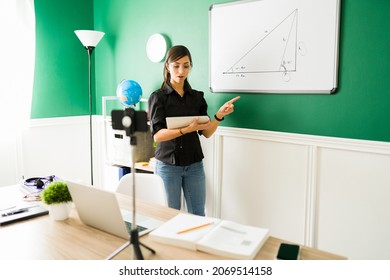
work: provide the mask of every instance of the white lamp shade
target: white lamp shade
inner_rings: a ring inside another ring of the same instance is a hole
[[[91,30],[74,30],[75,33],[81,42],[85,47],[96,47],[96,46],[105,34],[104,32]]]

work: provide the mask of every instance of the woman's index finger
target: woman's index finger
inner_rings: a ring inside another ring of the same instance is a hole
[[[241,96],[237,96],[233,98],[226,103],[231,104],[238,100],[240,97]]]

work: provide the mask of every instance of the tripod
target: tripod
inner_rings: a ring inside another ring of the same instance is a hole
[[[135,173],[136,175],[135,166],[135,154],[137,142],[136,136],[130,135],[131,154],[132,160],[131,159],[132,165],[131,171],[132,173],[132,201],[133,205],[132,210],[132,220],[130,236],[130,240],[123,245],[110,255],[107,259],[111,259],[114,257],[126,248],[131,245],[133,246],[134,255],[134,259],[140,260],[144,260],[140,246],[142,246],[150,251],[155,255],[155,251],[151,248],[147,246],[139,241],[139,233],[137,228],[136,219],[136,196]]]

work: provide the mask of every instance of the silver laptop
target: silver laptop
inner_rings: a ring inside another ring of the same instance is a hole
[[[132,217],[132,212],[120,208],[115,193],[110,191],[104,190],[94,187],[84,185],[74,182],[66,181],[74,203],[79,215],[81,221],[85,224],[120,237],[128,240],[130,236]],[[165,222],[153,218],[138,214],[136,214],[136,218],[137,228],[140,236],[145,235]]]

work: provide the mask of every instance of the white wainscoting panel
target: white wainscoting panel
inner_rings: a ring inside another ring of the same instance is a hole
[[[82,182],[86,184],[90,184],[90,158],[89,135],[89,117],[86,116],[82,117],[68,117],[60,118],[38,119],[31,120],[31,124],[29,128],[24,131],[22,144],[23,150],[23,174],[25,178],[55,175],[71,180]],[[94,138],[94,152],[100,149],[97,135],[99,135],[96,125],[94,125],[95,130],[93,132]],[[94,158],[94,168],[96,172],[100,173],[100,163]]]
[[[304,239],[307,183],[307,169],[308,148],[305,146],[286,143],[280,143],[233,137],[224,137],[222,142],[221,165],[222,169],[220,206],[222,218],[261,227],[269,228],[272,236],[303,243]]]
[[[390,205],[388,201],[390,197],[390,143],[338,138],[233,128],[219,127],[214,138],[214,168],[207,176],[214,174],[213,194],[213,215],[257,226],[268,227],[273,235],[287,240],[339,254],[352,259],[390,259]]]
[[[319,164],[318,173],[318,204],[316,244],[318,248],[345,255],[355,259],[390,259],[390,159],[390,155],[365,152],[320,148],[318,158]]]

